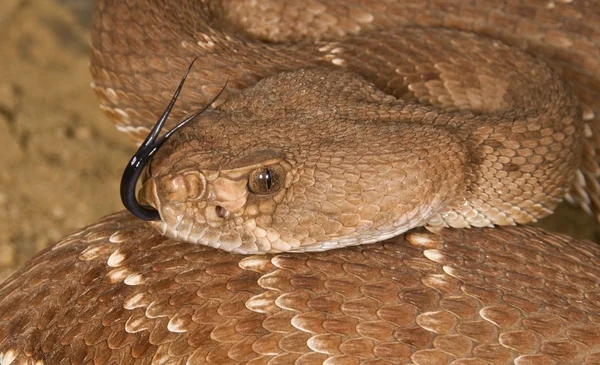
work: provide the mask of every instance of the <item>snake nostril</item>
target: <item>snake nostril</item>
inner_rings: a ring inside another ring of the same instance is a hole
[[[227,209],[226,209],[221,206],[216,206],[215,209],[216,215],[221,218],[227,218],[228,214],[228,213]]]
[[[206,180],[204,176],[198,171],[189,171],[191,172],[186,172],[183,176],[188,199],[200,199],[204,195],[206,188]]]

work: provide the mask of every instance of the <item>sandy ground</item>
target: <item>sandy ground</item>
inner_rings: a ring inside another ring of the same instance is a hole
[[[89,35],[91,0],[0,0],[0,274],[1,281],[34,254],[70,231],[87,224],[108,213],[122,209],[118,195],[118,183],[122,169],[134,149],[127,139],[119,133],[99,110],[94,96],[89,86],[91,79],[88,71]],[[564,232],[576,237],[600,241],[600,227],[574,207],[562,206],[558,214],[545,219],[542,225],[549,230]]]
[[[112,211],[122,209],[118,196],[118,182],[122,168],[134,149],[127,139],[118,132],[99,110],[94,94],[89,86],[91,79],[88,69],[90,11],[92,1],[40,1],[0,0],[0,236],[0,281],[38,251],[54,242],[70,231],[87,224]]]

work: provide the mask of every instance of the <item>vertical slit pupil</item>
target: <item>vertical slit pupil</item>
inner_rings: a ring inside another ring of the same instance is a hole
[[[269,191],[272,187],[272,178],[270,170],[267,168],[266,168],[260,178],[264,180],[267,191]]]

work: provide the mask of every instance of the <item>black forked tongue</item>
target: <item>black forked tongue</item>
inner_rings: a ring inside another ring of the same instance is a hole
[[[125,207],[133,214],[139,218],[147,221],[160,220],[160,216],[158,211],[151,207],[143,206],[137,201],[136,194],[136,184],[144,168],[153,156],[167,139],[175,132],[204,111],[220,96],[225,87],[219,92],[215,98],[204,107],[188,116],[161,137],[157,138],[172,109],[178,97],[186,79],[194,63],[198,58],[197,56],[190,64],[185,72],[182,79],[169,104],[148,135],[140,147],[129,161],[123,173],[120,186],[120,191],[121,199]]]

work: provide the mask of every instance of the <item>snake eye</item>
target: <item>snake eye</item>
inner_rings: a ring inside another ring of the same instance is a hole
[[[284,176],[284,172],[282,166],[277,165],[268,166],[259,168],[251,172],[248,183],[249,190],[253,193],[260,195],[266,195],[274,193],[280,190]]]

